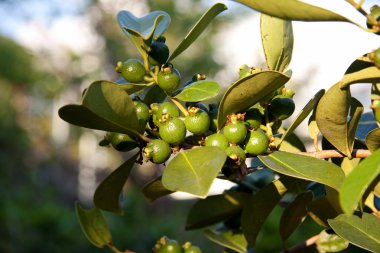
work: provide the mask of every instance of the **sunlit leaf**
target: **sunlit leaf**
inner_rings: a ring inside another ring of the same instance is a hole
[[[349,242],[344,239],[333,233],[329,233],[325,230],[323,230],[319,235],[317,242],[316,240],[317,249],[321,252],[339,252],[345,249],[349,246]]]
[[[267,156],[259,156],[260,160],[268,167],[278,172],[289,176],[317,182],[327,185],[333,188],[338,190],[340,186],[344,179],[344,174],[341,168],[332,163],[322,160],[308,156],[290,153],[280,151],[276,151]]]
[[[348,135],[348,124],[347,119],[349,108],[350,93],[349,89],[340,89],[340,83],[337,83],[328,90],[321,99],[317,106],[315,116],[318,127],[325,138],[334,146],[345,155],[350,157],[353,145],[353,139],[349,144]]]
[[[345,213],[349,214],[353,213],[357,206],[363,195],[371,184],[380,174],[380,149],[361,161],[357,167],[347,176],[342,185],[340,195],[340,202],[343,209]]]
[[[264,187],[249,200],[244,206],[241,220],[243,233],[248,243],[251,247],[255,246],[258,234],[266,219],[275,207],[287,190],[287,186],[283,184],[280,180],[277,180]]]
[[[307,215],[307,204],[313,200],[313,193],[309,191],[300,194],[285,208],[282,214],[280,222],[280,234],[283,241],[286,241],[290,236],[303,221]]]
[[[296,117],[296,118],[289,127],[285,133],[282,137],[279,145],[281,145],[281,142],[299,126],[302,122],[310,113],[316,106],[323,95],[324,95],[325,91],[323,88],[322,90],[318,91],[314,96],[304,107]]]
[[[75,207],[76,211],[76,214],[82,230],[86,237],[91,243],[97,247],[102,248],[111,242],[112,238],[108,226],[104,217],[99,209],[95,208],[89,210],[83,209],[77,202]]]
[[[173,191],[167,190],[162,184],[162,178],[161,176],[147,183],[142,190],[142,192],[147,199],[151,202],[152,202],[159,198],[170,194],[174,192]]]
[[[69,123],[83,127],[114,132],[125,133],[134,136],[139,136],[139,125],[134,105],[132,100],[124,90],[117,84],[105,81],[96,81],[90,85],[86,92],[81,105],[67,105],[60,108],[58,113],[61,118]]]
[[[218,129],[222,128],[227,119],[228,114],[235,113],[246,110],[250,107],[269,95],[282,86],[288,81],[290,77],[286,75],[279,72],[273,71],[263,71],[253,74],[241,79],[234,83],[228,88],[223,97],[220,103],[218,113]]]
[[[359,247],[363,248],[372,252],[380,252],[380,219],[373,215],[365,213],[363,213],[361,219],[358,216],[343,214],[340,215],[334,219],[328,220],[329,224],[336,234],[343,238],[347,240],[351,243]]]
[[[138,153],[130,158],[110,174],[107,178],[103,180],[97,188],[94,195],[93,200],[96,207],[100,209],[120,214],[124,213],[123,212],[119,204],[120,195],[123,187],[128,178],[131,171],[136,161]]]
[[[186,223],[186,229],[194,229],[201,228],[212,225],[218,222],[222,221],[239,213],[242,209],[243,204],[249,199],[250,195],[246,193],[240,192],[227,192],[223,194],[210,196],[204,199],[198,201],[191,207]]]
[[[267,65],[270,70],[275,70],[281,72],[285,70],[291,61],[293,48],[293,40],[294,42],[292,25],[291,21],[277,18],[263,14],[262,13],[260,21],[261,37],[266,60]]]
[[[367,146],[370,151],[373,152],[380,148],[380,128],[376,128],[378,129],[374,129],[369,132],[368,133],[365,140]]]
[[[206,197],[212,183],[224,165],[227,156],[223,149],[215,147],[199,147],[201,148],[192,149],[179,152],[167,165],[163,173],[162,183],[166,189],[173,191],[181,191],[196,195],[200,197]]]
[[[359,58],[350,65],[340,83],[340,88],[345,88],[352,84],[359,83],[375,83],[380,82],[380,69],[376,67],[366,55]]]
[[[174,97],[178,99],[185,102],[196,102],[201,101],[212,98],[218,95],[219,90],[220,88],[218,83],[213,81],[202,80],[193,83],[187,86],[180,91],[181,92]]]
[[[139,18],[133,15],[131,12],[123,10],[117,14],[117,19],[120,26],[126,34],[128,36],[130,36],[130,31],[137,35],[141,37],[145,40],[148,40],[153,37],[161,35],[165,32],[169,25],[171,20],[169,14],[165,12],[160,10],[151,12],[144,16]]]
[[[227,232],[220,231],[216,231],[209,229],[208,229],[204,231],[206,237],[210,240],[222,246],[235,251],[239,253],[247,253],[247,242],[243,234],[241,233],[236,233],[232,231],[225,231]]]
[[[168,61],[172,61],[173,59],[179,55],[189,47],[200,35],[207,27],[212,20],[220,13],[227,9],[225,5],[221,3],[217,3],[208,9],[203,15],[197,22],[195,25],[186,36],[184,39],[177,47],[173,52],[170,57]]]
[[[371,93],[371,100],[380,100],[380,82],[376,83],[374,83],[372,84]]]
[[[239,2],[258,11],[266,14],[272,16],[284,19],[304,21],[340,21],[353,23],[351,21],[344,17],[331,11],[315,6],[296,0],[267,0],[263,2],[259,0],[236,0],[234,1]]]

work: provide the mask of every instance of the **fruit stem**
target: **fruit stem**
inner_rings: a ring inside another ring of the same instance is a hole
[[[365,0],[361,0],[360,3],[357,3],[353,0],[346,0],[346,2],[348,2],[350,4],[356,9],[369,20],[372,22],[370,23],[376,24],[378,21],[373,17],[366,12],[361,6],[364,1]]]
[[[118,253],[123,253],[123,252],[117,249],[112,243],[108,243],[107,245],[113,252]],[[126,251],[129,252],[131,251]]]
[[[187,110],[176,98],[172,97],[169,98],[172,100],[172,101],[180,110],[184,115],[185,116],[189,115],[188,114],[188,111]]]
[[[147,143],[151,141],[152,139],[142,134],[139,134],[138,137],[145,142],[147,142]]]
[[[144,63],[144,67],[147,73],[148,72],[150,71],[149,66],[148,54],[145,50],[143,55],[142,53],[142,55]]]

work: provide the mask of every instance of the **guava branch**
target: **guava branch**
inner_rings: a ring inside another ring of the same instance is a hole
[[[319,234],[317,235],[316,235],[299,244],[296,245],[283,251],[282,253],[293,253],[298,252],[298,251],[306,248],[316,243],[320,236]]]
[[[300,152],[296,154],[314,157],[315,158],[323,159],[330,158],[340,158],[347,157],[339,151],[337,150],[321,150],[323,151],[307,152]],[[352,158],[365,158],[371,155],[371,151],[363,149],[354,149],[352,153],[351,154]]]

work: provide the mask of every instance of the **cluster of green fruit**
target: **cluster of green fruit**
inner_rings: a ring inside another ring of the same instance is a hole
[[[153,249],[154,253],[202,253],[202,250],[197,246],[193,245],[189,242],[187,242],[181,247],[177,241],[172,239],[170,239],[165,236],[159,239],[156,243]]]
[[[140,143],[135,139],[125,134],[117,133],[108,133],[100,145],[111,145],[118,151],[128,151],[137,147],[141,147],[146,158],[154,163],[159,164],[166,162],[171,154],[187,144],[185,139],[188,132],[199,138],[195,146],[214,146],[225,150],[229,158],[227,165],[231,167],[238,166],[244,163],[247,155],[256,156],[264,153],[268,150],[273,139],[273,134],[281,125],[282,120],[286,119],[294,112],[295,106],[292,97],[294,93],[290,90],[283,88],[275,92],[266,105],[257,104],[243,112],[229,115],[225,126],[218,132],[217,127],[218,106],[211,103],[208,107],[201,103],[186,103],[187,111],[183,112],[184,116],[181,116],[178,107],[171,102],[155,103],[147,105],[137,98],[134,103],[141,131],[146,133],[149,139],[148,143]],[[165,78],[166,68],[172,71],[173,67],[163,63],[161,67],[163,75],[157,75],[157,83],[166,93],[168,87],[177,88],[180,80],[178,71],[173,71],[175,78]],[[137,64],[138,60],[129,60],[122,64],[122,69],[130,69],[145,68]],[[258,69],[247,67],[240,70],[240,77],[251,74]],[[129,71],[121,71],[124,78],[131,80],[134,75],[128,76]],[[162,85],[162,80],[165,80],[165,86]],[[169,82],[176,85],[167,85]],[[271,128],[270,134],[267,128]],[[243,76],[242,71],[246,72]]]
[[[134,102],[135,108],[141,132],[145,132],[148,142],[143,142],[121,133],[108,133],[100,144],[104,146],[110,144],[118,151],[128,151],[137,147],[141,148],[145,157],[154,163],[159,164],[166,162],[172,153],[189,144],[185,140],[188,132],[199,138],[196,144],[191,143],[192,146],[214,146],[225,150],[229,158],[226,165],[228,167],[240,166],[244,163],[247,155],[256,156],[264,153],[270,149],[273,141],[273,134],[281,125],[282,121],[294,113],[295,105],[292,98],[294,94],[290,89],[282,88],[269,96],[264,103],[259,103],[244,112],[229,115],[226,124],[219,132],[217,128],[218,105],[214,104],[207,106],[198,102],[188,103],[184,106],[182,104],[169,102],[146,104],[136,96]],[[157,84],[169,97],[179,89],[181,80],[180,72],[172,64],[167,62],[169,54],[169,50],[165,43],[165,38],[161,36],[154,39],[147,52],[148,58],[143,62],[138,59],[129,59],[124,62],[118,62],[116,69],[127,83],[140,84],[148,86]],[[261,71],[262,70],[244,65],[239,70],[239,78],[243,78]],[[193,82],[206,79],[204,75],[197,74],[184,85],[187,86]],[[182,116],[179,109],[182,111]]]

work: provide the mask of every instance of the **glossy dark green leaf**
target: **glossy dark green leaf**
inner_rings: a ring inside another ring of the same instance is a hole
[[[266,14],[272,16],[284,19],[292,20],[309,21],[336,21],[351,22],[346,18],[340,15],[328,10],[315,6],[296,0],[266,0],[265,3],[259,0],[236,0],[234,1],[239,2],[258,11]]]
[[[317,182],[327,185],[335,189],[339,189],[345,177],[343,172],[341,168],[332,163],[312,157],[296,154],[279,151],[276,151],[271,154],[267,156],[259,156],[259,158],[266,166],[279,173],[294,177]]]
[[[334,219],[329,220],[329,224],[336,234],[343,238],[347,240],[351,243],[359,247],[363,248],[372,252],[380,252],[380,219],[373,215],[367,213],[363,213],[361,218],[352,215],[342,214]]]
[[[380,174],[380,149],[373,153],[368,157],[361,161],[357,167],[347,176],[342,185],[340,193],[340,202],[343,209],[345,213],[349,214],[353,213],[357,206],[363,195],[371,184]]]
[[[174,97],[180,100],[186,102],[196,102],[201,101],[212,98],[218,95],[218,93],[220,88],[218,83],[213,81],[201,80],[203,81],[198,81],[191,84],[187,86],[183,89]]]
[[[99,209],[95,208],[89,210],[83,209],[77,202],[75,207],[76,211],[76,215],[81,227],[83,232],[88,240],[97,247],[102,248],[108,244],[111,243],[112,237],[105,219],[103,215]]]
[[[276,180],[271,183],[263,188],[250,199],[245,205],[243,209],[241,220],[242,228],[243,232],[248,243],[251,247],[255,246],[258,234],[266,219],[275,207],[287,190],[286,186],[279,180]]]
[[[161,179],[162,181],[162,177],[161,176],[149,182],[143,187],[142,192],[147,199],[148,200],[151,202],[152,202],[161,197],[174,193],[175,192],[166,189],[163,185]]]
[[[319,129],[325,138],[334,146],[345,155],[350,157],[352,149],[353,144],[353,140],[349,144],[348,135],[348,125],[347,118],[349,110],[349,106],[350,94],[349,88],[345,89],[340,89],[340,83],[337,83],[329,89],[321,99],[317,106],[315,115],[317,124]]]
[[[334,206],[326,196],[322,197],[314,200],[308,204],[307,208],[309,216],[318,224],[325,227],[329,227],[328,223],[328,219],[332,219],[336,217],[336,216],[340,214],[340,212],[336,210]]]
[[[285,208],[282,214],[280,222],[280,234],[283,241],[286,241],[290,236],[303,221],[308,214],[307,209],[307,204],[313,200],[313,193],[309,191],[300,194]]]
[[[293,35],[292,22],[288,20],[281,19],[263,14],[261,14],[260,25],[262,42],[267,65],[269,70],[273,70],[277,71],[282,72],[286,69],[290,62],[292,57],[293,45],[294,40]]]
[[[173,191],[181,191],[196,195],[200,197],[206,197],[212,183],[224,165],[227,156],[223,149],[215,147],[201,147],[195,149],[185,150],[178,153],[167,165],[163,173],[162,183],[166,189]]]
[[[123,10],[117,14],[117,19],[120,26],[129,37],[131,32],[141,37],[145,40],[148,40],[153,37],[161,35],[165,32],[169,25],[171,20],[169,14],[163,11],[154,11],[140,18],[134,16],[131,12]]]
[[[364,142],[365,142],[367,136],[370,131],[375,129],[379,127],[378,126],[375,118],[373,113],[370,111],[363,114],[362,115],[359,122],[357,130],[355,134],[356,138],[361,141]]]
[[[134,165],[139,154],[136,154],[130,158],[120,166],[116,169],[106,178],[100,183],[95,192],[93,199],[94,203],[97,208],[119,214],[122,214],[123,212],[119,204],[120,195],[123,187],[128,178],[131,171]]]
[[[299,126],[302,122],[310,113],[316,106],[323,95],[324,95],[325,91],[323,88],[322,90],[318,91],[314,96],[304,107],[297,116],[295,120],[292,123],[287,130],[283,135],[281,139],[280,144],[281,146],[281,142]]]
[[[269,95],[282,86],[288,81],[290,77],[286,75],[279,72],[273,71],[263,71],[253,74],[241,79],[234,83],[228,88],[223,97],[220,103],[218,113],[218,129],[221,129],[226,121],[229,114],[238,112],[243,111],[247,109]]]
[[[359,58],[350,65],[340,83],[340,87],[343,88],[347,88],[349,85],[357,83],[376,83],[380,82],[380,69],[376,67],[366,55]]]
[[[147,105],[149,105],[153,103],[162,103],[167,97],[166,93],[157,85],[153,85],[147,89],[147,91],[144,96],[143,102]]]
[[[103,81],[96,81],[90,85],[86,92],[81,105],[67,105],[59,109],[59,115],[61,118],[69,123],[83,127],[108,131],[124,133],[135,136],[138,136],[139,126],[135,109],[132,99],[128,95],[119,85],[111,82]]]
[[[380,148],[380,128],[378,128],[370,131],[367,135],[365,141],[368,148],[371,152],[375,152],[376,150]]]
[[[325,231],[327,230],[323,230],[319,235],[317,242],[316,240],[317,249],[321,252],[339,252],[345,249],[349,246],[349,242],[334,233],[329,233]]]
[[[186,229],[196,229],[206,227],[222,221],[234,215],[239,213],[242,209],[243,204],[249,199],[251,195],[241,192],[227,192],[222,194],[210,196],[204,199],[198,201],[191,207],[186,223]]]
[[[232,231],[221,232],[209,229],[208,229],[204,231],[206,237],[210,240],[222,246],[235,251],[239,253],[247,253],[247,242],[243,234],[241,233],[236,233]]]
[[[220,13],[227,9],[227,8],[224,4],[220,3],[216,3],[216,4],[209,8],[197,22],[195,25],[186,36],[184,39],[177,47],[173,52],[170,57],[168,61],[172,61],[173,59],[179,55],[189,47],[200,35],[207,27],[214,18]]]

